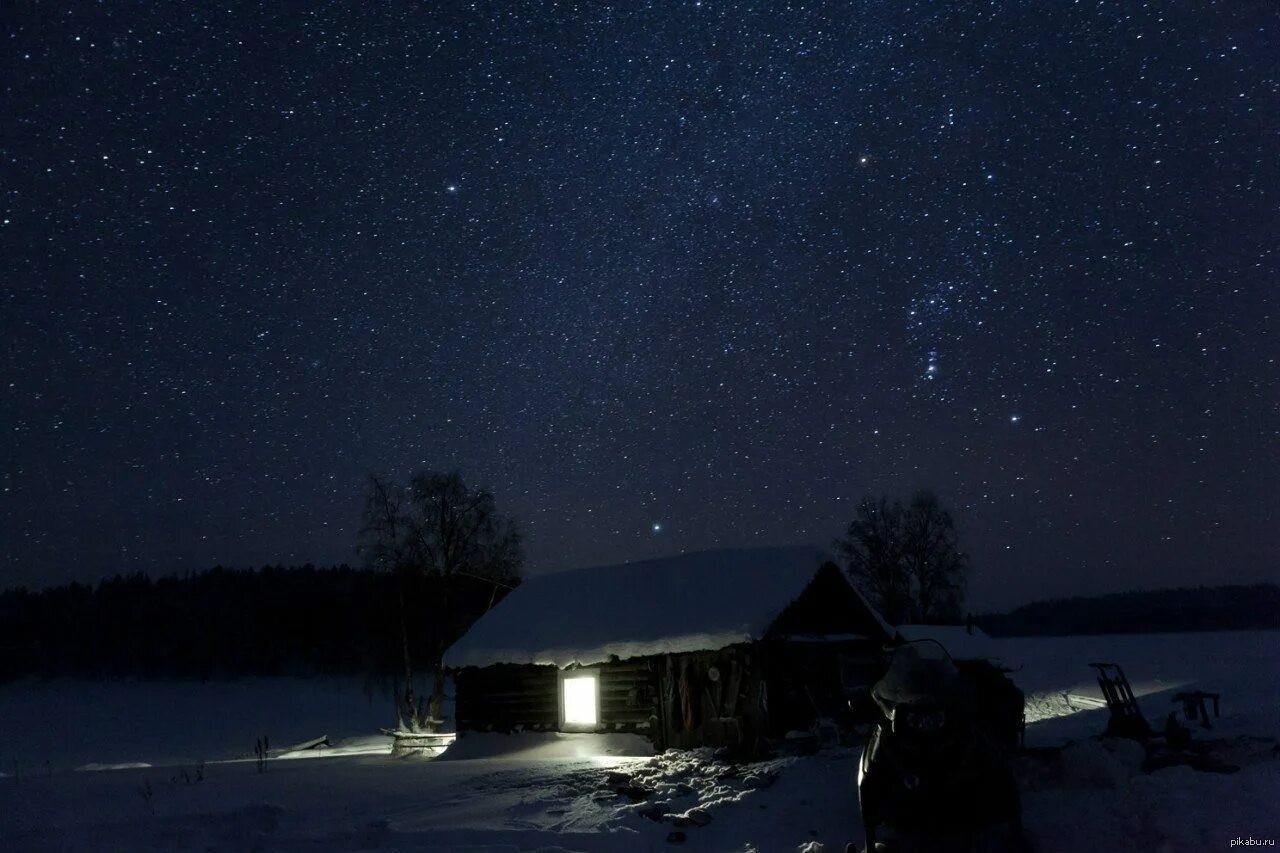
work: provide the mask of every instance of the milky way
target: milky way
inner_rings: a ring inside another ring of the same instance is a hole
[[[1280,170],[1280,29],[1273,3],[1126,4],[706,3],[383,5],[8,4],[4,10],[3,200],[4,474],[0,511],[0,585],[45,583],[138,569],[158,573],[224,565],[351,561],[363,474],[458,466],[523,521],[533,572],[709,547],[831,541],[861,496],[934,487],[955,510],[975,563],[974,604],[998,606],[1045,595],[1273,577],[1280,552],[1275,298]]]

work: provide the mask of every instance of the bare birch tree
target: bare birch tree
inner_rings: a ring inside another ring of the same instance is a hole
[[[920,491],[907,503],[885,497],[862,499],[844,537],[836,540],[834,547],[844,560],[849,577],[891,623],[947,622],[959,618],[963,606],[969,558],[960,548],[953,518],[932,491]]]
[[[392,571],[397,575],[398,609],[403,645],[406,687],[397,704],[397,724],[410,731],[435,731],[442,724],[445,681],[442,657],[449,643],[475,618],[474,609],[458,607],[457,585],[460,578],[479,580],[493,586],[488,600],[491,607],[500,592],[518,584],[523,561],[522,538],[514,521],[498,511],[492,492],[486,488],[469,489],[459,472],[424,471],[412,476],[407,490],[375,475],[368,480],[360,547],[370,565]],[[413,702],[411,636],[425,639],[433,683],[428,705]],[[420,600],[423,591],[432,597],[428,602]]]

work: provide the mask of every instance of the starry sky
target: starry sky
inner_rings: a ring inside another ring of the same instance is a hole
[[[832,3],[739,2],[499,3],[46,3],[4,3],[0,159],[2,291],[0,585],[42,585],[136,570],[159,574],[224,565],[352,561],[365,473],[459,467],[523,522],[531,573],[714,547],[831,542],[861,496],[934,487],[954,510],[975,565],[970,602],[980,610],[1051,596],[1187,584],[1274,580],[1280,573],[1280,385],[1275,290],[1280,271],[1280,19],[1272,2]]]

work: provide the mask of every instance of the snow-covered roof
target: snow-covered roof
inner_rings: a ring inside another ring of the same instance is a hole
[[[572,665],[598,663],[610,659],[716,649],[761,638],[779,614],[804,591],[829,556],[818,548],[796,547],[708,551],[617,565],[541,575],[526,580],[472,626],[469,632],[444,654],[446,667],[484,666],[499,663]]]
[[[939,642],[953,659],[962,660],[976,660],[980,659],[997,660],[1002,657],[992,638],[976,626],[972,628],[972,632],[964,625],[903,625],[896,628],[896,632],[904,641],[933,640]]]

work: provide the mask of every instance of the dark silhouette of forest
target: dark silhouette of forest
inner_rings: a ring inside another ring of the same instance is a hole
[[[236,676],[338,674],[394,676],[403,669],[396,581],[392,574],[341,566],[327,568],[274,566],[255,570],[234,570],[221,567],[187,576],[153,579],[141,574],[106,579],[94,586],[77,583],[36,591],[17,589],[0,593],[0,681],[30,676],[214,678]],[[441,613],[432,590],[438,579],[418,578],[408,597],[419,618],[409,640],[414,657],[426,662],[429,650],[441,641],[452,643],[507,590],[476,578],[454,578],[447,615]]]
[[[36,591],[17,589],[0,593],[0,681],[30,676],[205,678],[268,675],[351,674],[396,677],[404,667],[393,574],[341,566],[323,568],[308,566],[237,570],[220,567],[186,576],[153,579],[141,574],[109,578],[93,586],[77,583]],[[973,621],[993,636],[1033,636],[1280,628],[1280,585],[1259,585],[1135,592],[1036,602],[1006,613],[975,616]],[[478,578],[455,577],[449,614],[441,613],[432,587],[438,579],[418,578],[409,594],[419,618],[410,639],[414,659],[426,661],[437,642],[451,643],[506,593],[506,588]]]
[[[1128,592],[1092,597],[1081,597],[1035,602],[1006,613],[975,616],[974,621],[992,636],[1041,636],[1261,629],[1280,628],[1280,586],[1272,584],[1245,585]]]

